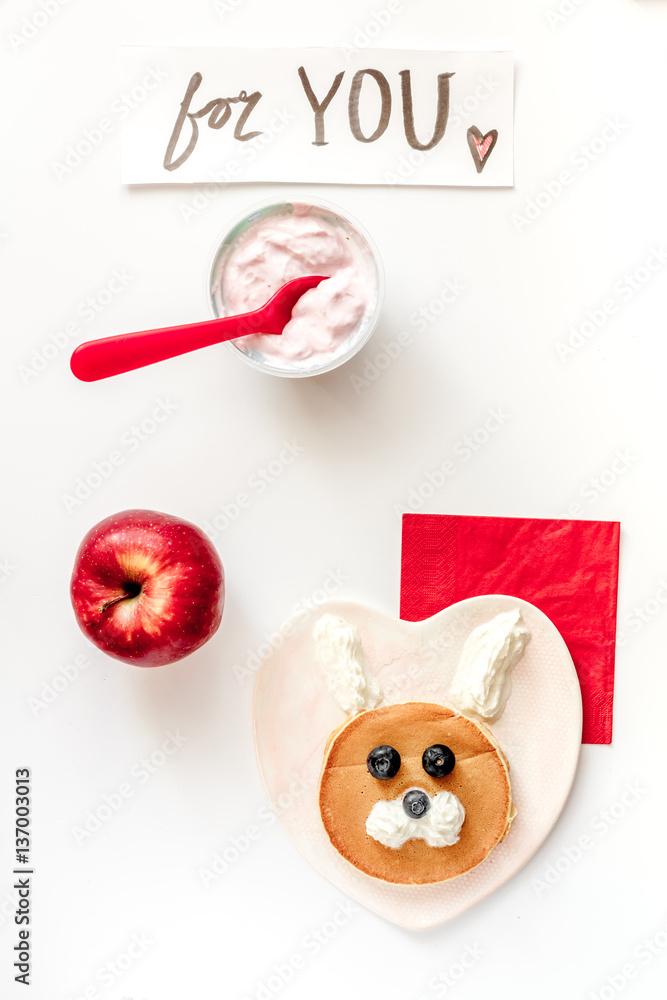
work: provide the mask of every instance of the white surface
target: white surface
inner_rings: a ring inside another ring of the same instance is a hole
[[[513,691],[504,712],[489,728],[509,763],[512,802],[517,814],[505,838],[477,868],[451,881],[434,885],[389,885],[362,873],[346,862],[331,845],[319,813],[319,784],[325,752],[332,734],[350,717],[327,690],[325,674],[317,662],[313,630],[319,614],[300,615],[284,625],[285,642],[264,659],[258,673],[255,701],[255,734],[260,766],[273,809],[301,853],[333,883],[362,904],[401,926],[415,930],[433,927],[455,917],[497,889],[526,864],[550,832],[562,810],[573,782],[581,746],[582,713],[580,689],[572,659],[559,633],[547,617],[534,606],[510,596],[486,595],[456,603],[422,622],[404,622],[357,603],[332,603],[321,609],[357,628],[370,669],[382,688],[381,706],[407,702],[432,702],[451,707],[450,690],[464,644],[474,629],[488,623],[499,613],[519,610],[532,637],[513,674]]]
[[[352,365],[315,381],[264,378],[220,347],[96,386],[77,384],[69,375],[65,348],[25,385],[17,369],[67,324],[79,321],[77,341],[204,316],[204,262],[230,217],[279,190],[273,187],[124,189],[119,185],[121,89],[116,79],[120,43],[325,44],[351,42],[383,5],[342,0],[334,6],[247,0],[224,4],[148,0],[66,4],[16,52],[9,37],[40,9],[36,0],[6,0],[2,7],[3,194],[0,221],[3,286],[3,558],[2,749],[0,860],[0,969],[3,997],[26,996],[11,980],[11,795],[15,768],[34,768],[34,1000],[68,1000],[95,986],[103,1000],[180,1000],[185,996],[251,998],[296,954],[304,961],[278,995],[294,1000],[377,995],[387,1000],[432,1000],[467,948],[478,949],[449,994],[471,1000],[489,991],[503,1000],[590,998],[630,962],[637,973],[622,990],[624,1000],[658,997],[666,974],[664,724],[666,609],[664,264],[635,292],[625,281],[664,240],[664,44],[667,8],[661,0],[586,0],[553,27],[546,18],[559,0],[464,3],[459,0],[408,0],[372,45],[513,49],[517,60],[515,190],[298,188],[349,208],[380,246],[389,281],[382,327]],[[234,675],[300,603],[326,596],[367,602],[395,615],[399,603],[400,505],[448,458],[457,469],[419,509],[430,512],[619,518],[623,525],[614,745],[584,747],[572,794],[552,835],[527,867],[498,892],[445,927],[415,936],[359,908],[346,919],[343,896],[305,863],[270,816],[254,756],[251,720],[252,680]],[[76,628],[66,592],[74,553],[87,528],[107,514],[131,506],[155,507],[209,524],[241,492],[250,502],[216,539],[228,576],[228,600],[219,635],[189,661],[145,675],[96,654]],[[130,779],[135,793],[91,839],[78,847],[71,829]],[[59,183],[51,166],[104,118],[113,126],[101,144]],[[70,514],[61,498],[115,449],[124,462]],[[190,738],[144,785],[131,772],[175,727]],[[253,826],[258,836],[236,862],[205,890],[198,871]],[[555,347],[609,298],[618,309],[565,361]],[[99,969],[125,952],[134,933],[150,935],[150,949],[108,988],[96,977]],[[90,665],[36,717],[28,702],[81,654]],[[512,220],[566,169],[574,179],[520,232]],[[89,323],[77,312],[124,268],[127,285]],[[162,399],[178,406],[143,442],[132,431]],[[368,385],[352,386],[387,345],[397,357]],[[290,458],[283,441],[303,448],[264,491],[258,470]],[[600,146],[607,118],[623,126],[586,170],[583,149]],[[414,324],[442,290],[451,302],[420,332]],[[400,352],[391,346],[405,330],[414,340]],[[467,452],[464,438],[488,441]]]

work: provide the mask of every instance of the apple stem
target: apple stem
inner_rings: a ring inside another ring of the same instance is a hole
[[[109,601],[99,608],[99,613],[105,613],[109,608],[122,601],[134,598],[141,592],[141,585],[137,584],[126,584],[125,587],[126,593]]]
[[[108,602],[99,608],[100,613],[104,613],[112,606],[120,602],[128,599],[128,595],[123,595],[125,596],[118,597]]]

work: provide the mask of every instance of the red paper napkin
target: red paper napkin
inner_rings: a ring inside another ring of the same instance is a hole
[[[620,523],[614,522],[574,520],[415,514],[403,515],[401,582],[401,619],[420,621],[463,599],[482,594],[507,594],[532,602],[552,620],[568,646],[579,677],[583,701],[583,743],[611,743],[612,732],[613,688]]]

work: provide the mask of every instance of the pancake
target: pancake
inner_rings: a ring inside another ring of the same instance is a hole
[[[439,704],[422,702],[411,702],[381,707],[357,714],[332,734],[326,749],[319,791],[319,807],[324,827],[334,848],[353,866],[373,878],[396,884],[434,884],[455,878],[478,866],[505,835],[514,816],[507,761],[488,728]],[[401,848],[386,847],[366,833],[366,821],[376,801],[396,799],[415,786],[432,797],[442,791],[452,792],[466,809],[458,843],[443,847],[431,847],[422,839],[410,839]],[[394,777],[380,781],[369,773],[366,762],[370,750],[381,745],[389,745],[399,752],[402,766]],[[442,743],[454,752],[457,761],[449,776],[432,778],[422,767],[422,754],[427,747]]]

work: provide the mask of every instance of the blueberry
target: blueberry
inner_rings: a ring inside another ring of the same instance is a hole
[[[368,754],[367,761],[367,767],[371,775],[376,778],[382,780],[386,780],[395,777],[399,770],[401,762],[400,754],[393,747],[386,745],[381,745],[376,747]]]
[[[405,794],[402,804],[404,810],[409,817],[417,819],[424,815],[430,807],[430,801],[428,795],[423,791],[419,789],[411,789]]]
[[[436,744],[429,747],[423,752],[422,763],[423,769],[430,775],[436,778],[440,778],[450,774],[455,765],[455,755],[449,748],[443,745]]]

